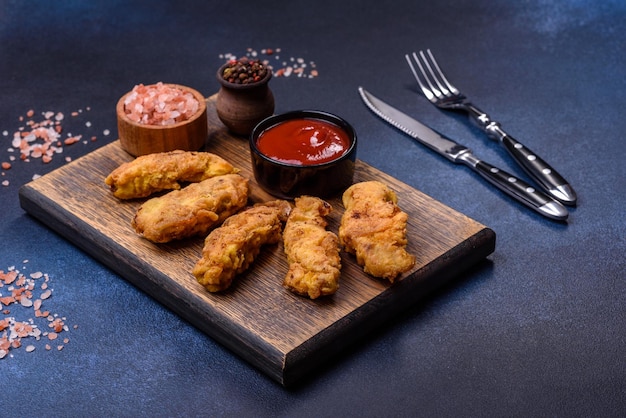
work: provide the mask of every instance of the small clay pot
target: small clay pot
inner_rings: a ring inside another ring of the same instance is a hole
[[[229,82],[223,78],[222,73],[229,63],[226,63],[219,68],[217,72],[217,79],[221,86],[217,96],[216,105],[217,115],[222,122],[232,133],[242,136],[248,136],[259,122],[272,115],[274,111],[274,97],[272,92],[268,85],[272,75],[271,71],[268,70],[264,78],[256,82],[247,84],[238,84]]]
[[[198,111],[190,119],[171,125],[153,125],[141,124],[128,119],[124,110],[124,102],[126,98],[132,91],[120,98],[116,107],[119,140],[122,148],[131,155],[136,157],[147,154],[172,151],[174,150],[197,151],[204,146],[208,136],[208,128],[206,104],[204,96],[194,89],[185,86],[174,84],[168,85],[192,93],[199,103]]]

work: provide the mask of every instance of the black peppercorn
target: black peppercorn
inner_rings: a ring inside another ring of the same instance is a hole
[[[248,84],[256,82],[262,79],[267,75],[267,71],[269,71],[265,65],[258,60],[253,60],[243,57],[237,60],[230,60],[227,67],[223,71],[222,75],[225,81],[237,84]]]

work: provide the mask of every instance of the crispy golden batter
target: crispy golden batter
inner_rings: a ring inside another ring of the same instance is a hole
[[[228,288],[236,275],[246,270],[260,252],[262,245],[276,243],[280,241],[282,229],[282,223],[286,221],[291,209],[289,202],[282,200],[278,200],[255,205],[227,219],[222,226],[213,230],[206,238],[201,258],[194,267],[193,274],[201,285],[211,292],[218,292]]]
[[[138,157],[132,161],[121,165],[106,177],[105,183],[110,186],[112,192],[118,199],[129,199],[146,197],[156,192],[164,190],[176,190],[181,188],[180,182],[190,183],[197,182],[220,175],[235,173],[239,171],[229,163],[217,155],[205,152],[187,152],[178,150],[169,152],[150,154]]]
[[[213,177],[198,183],[193,183],[182,189],[172,191],[162,196],[147,200],[138,210],[132,222],[133,229],[147,239],[156,243],[163,243],[178,239],[204,234],[247,205],[249,191],[248,180],[238,174],[228,174],[221,176]]]
[[[289,270],[284,280],[283,286],[298,294],[308,296],[313,300],[320,296],[333,294],[337,291],[340,274],[341,261],[339,253],[339,241],[337,235],[332,232],[326,230],[327,222],[325,218],[332,210],[331,205],[325,201],[316,197],[304,196],[295,199],[295,207],[291,212],[284,229],[283,235],[285,252],[289,263]]]
[[[415,263],[415,257],[408,253],[405,248],[407,243],[406,228],[408,217],[397,205],[397,198],[395,193],[385,185],[376,181],[370,181],[354,184],[344,192],[342,199],[346,210],[342,218],[339,230],[339,239],[345,250],[356,255],[357,263],[364,267],[365,272],[374,276],[387,279],[392,283],[398,275],[411,269]]]

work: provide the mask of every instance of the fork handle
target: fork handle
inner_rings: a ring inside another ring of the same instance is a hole
[[[549,218],[561,221],[565,221],[568,217],[568,211],[561,203],[540,191],[535,189],[527,183],[511,174],[475,157],[469,150],[459,156],[458,160],[474,170],[490,183],[499,189],[520,202]]]
[[[565,204],[575,205],[577,198],[576,193],[563,177],[534,152],[506,133],[501,142],[510,155],[524,168],[527,173],[551,195]]]
[[[575,205],[577,198],[575,191],[559,173],[534,152],[508,134],[501,128],[499,123],[492,120],[487,114],[471,104],[467,104],[467,109],[470,115],[487,134],[490,137],[500,142],[508,152],[521,167],[545,190],[552,196],[563,203],[570,205]]]

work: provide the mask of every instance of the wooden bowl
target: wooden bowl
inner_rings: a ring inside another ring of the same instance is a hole
[[[208,129],[206,103],[204,96],[194,89],[185,86],[173,84],[166,85],[192,93],[199,103],[198,111],[190,119],[171,125],[152,125],[138,123],[129,119],[124,110],[124,101],[132,91],[121,97],[116,106],[118,130],[121,147],[130,154],[136,157],[147,154],[177,150],[192,151],[198,151],[203,147],[208,136]]]

